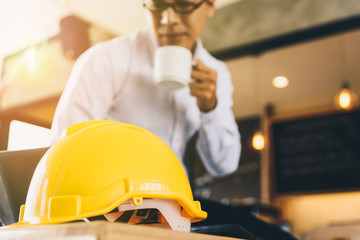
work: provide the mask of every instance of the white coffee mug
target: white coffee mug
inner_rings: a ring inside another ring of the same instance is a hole
[[[187,85],[191,81],[192,59],[192,55],[190,51],[186,48],[178,46],[163,46],[156,49],[154,61],[154,81],[160,88],[168,90],[174,90],[179,89]]]

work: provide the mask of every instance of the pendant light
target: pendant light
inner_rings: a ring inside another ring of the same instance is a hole
[[[265,146],[265,139],[264,135],[261,131],[257,131],[252,135],[251,144],[254,150],[259,151],[263,150]]]
[[[357,95],[354,91],[350,90],[349,83],[346,81],[345,80],[342,84],[341,90],[336,94],[334,100],[334,104],[336,109],[350,110],[358,106],[359,104],[358,96]]]
[[[358,96],[357,95],[354,91],[350,90],[349,82],[346,80],[343,80],[340,91],[335,95],[334,100],[334,105],[336,109],[343,110],[350,110],[358,106],[359,104]],[[347,65],[345,40],[344,37],[340,37],[342,38],[339,38],[339,44],[340,54],[342,58],[343,75],[346,79],[347,73]]]

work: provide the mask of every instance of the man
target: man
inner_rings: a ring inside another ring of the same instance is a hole
[[[212,57],[203,47],[199,38],[207,20],[214,15],[214,0],[188,0],[184,1],[146,0],[143,3],[150,27],[127,36],[116,38],[107,42],[98,44],[82,55],[75,64],[72,72],[59,103],[54,117],[52,129],[54,134],[54,140],[58,139],[63,129],[78,122],[95,119],[115,120],[140,126],[154,133],[167,143],[181,161],[188,141],[198,131],[197,149],[207,171],[215,176],[222,176],[232,173],[237,169],[240,153],[240,138],[231,108],[232,104],[232,86],[230,76],[225,64]],[[153,82],[153,61],[155,48],[165,45],[178,45],[189,49],[193,54],[194,64],[191,76],[195,81],[190,83],[188,87],[171,92],[158,88]]]
[[[74,66],[72,73],[58,105],[53,122],[54,141],[58,138],[65,128],[75,123],[93,119],[112,120],[133,124],[146,129],[160,137],[173,151],[181,161],[185,150],[186,142],[198,131],[197,149],[203,163],[209,173],[218,177],[232,173],[237,169],[240,155],[240,137],[232,111],[232,93],[233,89],[229,73],[224,63],[212,57],[203,47],[199,38],[207,20],[214,15],[214,0],[144,0],[143,4],[151,27],[126,36],[96,45],[81,56]],[[174,91],[162,90],[155,85],[153,78],[153,63],[155,48],[166,45],[178,45],[189,49],[193,54],[194,64],[191,76],[195,81],[191,82],[188,87]],[[228,224],[230,219],[241,226],[242,231],[252,238],[265,235],[271,239],[293,239],[276,227],[267,224],[257,219],[249,213],[244,211],[208,201],[202,200],[201,202],[209,212],[209,218],[202,224]]]

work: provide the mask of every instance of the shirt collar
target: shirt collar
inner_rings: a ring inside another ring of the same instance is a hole
[[[199,59],[201,58],[201,54],[203,47],[203,45],[201,39],[197,39],[195,48],[194,52],[193,59]]]
[[[149,40],[147,44],[148,44],[148,51],[150,58],[151,60],[152,58],[151,65],[153,65],[153,61],[155,53],[156,47],[157,49],[159,45],[157,41],[154,33],[150,26],[145,29],[145,34],[147,34]]]

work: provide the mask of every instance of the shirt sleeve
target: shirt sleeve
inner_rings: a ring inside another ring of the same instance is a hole
[[[113,104],[114,96],[118,87],[115,85],[114,74],[111,64],[113,64],[105,49],[99,44],[81,55],[74,65],[67,83],[59,101],[53,120],[52,127],[52,143],[56,142],[61,136],[66,128],[71,125],[83,121],[104,119],[108,111]],[[117,77],[121,80],[121,75]]]
[[[221,177],[234,172],[237,168],[239,163],[241,150],[240,135],[238,129],[232,110],[233,101],[232,98],[233,88],[229,71],[227,69],[223,62],[223,67],[218,71],[217,90],[217,105],[214,110],[204,113],[205,112],[200,112],[201,124],[199,131],[199,137],[197,143],[197,150],[201,159],[205,167],[210,174],[216,177]]]

